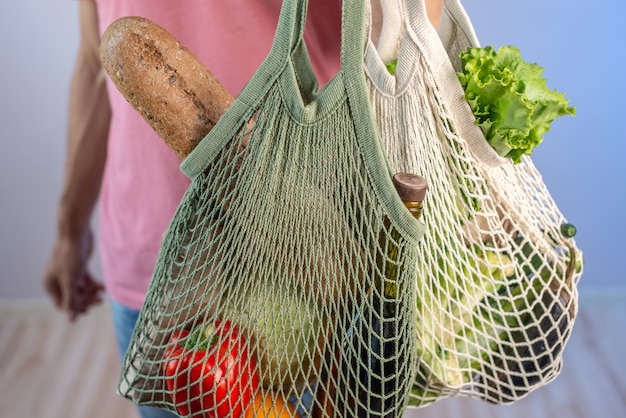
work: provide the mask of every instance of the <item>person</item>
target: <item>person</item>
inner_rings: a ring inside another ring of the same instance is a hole
[[[178,158],[117,90],[105,73],[99,59],[99,41],[104,30],[117,18],[130,15],[145,17],[164,27],[196,56],[234,96],[242,89],[270,50],[281,6],[281,0],[240,0],[218,1],[191,0],[80,0],[79,4],[80,42],[70,88],[65,174],[58,211],[57,237],[43,279],[44,286],[56,306],[74,320],[102,300],[105,287],[110,304],[120,355],[124,355],[148,288],[163,234],[190,181],[180,170]],[[321,82],[327,82],[338,70],[341,6],[338,0],[317,0],[310,5],[305,37],[313,66]],[[104,285],[88,269],[89,258],[95,245],[90,224],[98,203],[98,244]],[[164,411],[140,407],[141,417],[167,416]]]
[[[148,18],[168,30],[208,68],[234,97],[238,94],[265,58],[271,47],[282,0],[237,0],[221,1],[187,0],[79,0],[80,41],[70,85],[65,171],[58,211],[56,240],[43,276],[43,285],[56,307],[66,312],[72,322],[102,301],[105,289],[110,306],[120,357],[124,356],[149,285],[163,234],[189,184],[189,179],[180,171],[178,158],[117,90],[102,68],[98,48],[103,31],[117,18],[133,15]],[[339,67],[341,0],[314,0],[309,5],[305,39],[313,67],[322,86],[335,75]],[[96,245],[91,226],[96,207],[98,211],[97,245],[100,256],[103,284],[89,271],[89,260]],[[138,407],[142,418],[174,416],[167,411],[148,407]],[[442,0],[428,0],[434,5]]]

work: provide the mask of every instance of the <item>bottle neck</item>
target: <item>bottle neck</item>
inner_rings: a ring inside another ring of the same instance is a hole
[[[423,203],[422,201],[405,201],[404,203],[407,208],[412,215],[417,219],[419,219],[422,213],[422,209]]]

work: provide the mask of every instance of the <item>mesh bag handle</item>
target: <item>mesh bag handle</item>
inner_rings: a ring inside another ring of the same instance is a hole
[[[461,71],[459,57],[460,53],[470,47],[478,46],[479,42],[469,17],[458,0],[443,0],[443,7],[437,31],[442,44],[447,52],[451,63],[456,71]],[[383,18],[380,36],[376,49],[381,59],[385,64],[397,58],[400,45],[402,40],[406,15],[404,4],[401,0],[381,0],[381,6]]]
[[[382,61],[386,64],[396,58],[402,37],[404,17],[404,11],[401,2],[397,1],[381,1],[380,4],[382,11],[383,20],[378,42],[376,46],[379,55]]]
[[[461,71],[460,61],[459,57],[461,52],[471,47],[479,46],[479,41],[469,17],[459,0],[443,0],[443,9],[438,30],[438,34],[442,44],[447,52],[450,59],[450,62],[456,71]]]
[[[400,1],[385,0],[389,9],[392,3],[404,11],[403,33],[398,45],[396,75],[390,75],[372,42],[366,46],[365,65],[372,106],[392,170],[418,172],[430,182],[429,203],[423,212],[428,231],[418,244],[417,305],[418,372],[414,381],[410,404],[419,407],[450,396],[468,396],[499,404],[511,404],[553,380],[561,371],[562,355],[577,314],[577,284],[582,274],[582,254],[567,229],[568,223],[550,195],[531,159],[526,156],[519,165],[501,158],[491,149],[475,122],[455,73],[460,64],[459,51],[479,44],[469,19],[458,0],[445,0],[439,34],[430,24],[423,1]]]
[[[396,193],[369,101],[363,66],[365,39],[365,3],[359,0],[343,1],[341,70],[329,83],[319,90],[302,37],[307,7],[306,0],[284,0],[271,52],[227,112],[181,165],[192,181],[164,237],[150,287],[123,364],[118,391],[136,404],[150,405],[178,412],[182,416],[299,416],[403,416],[417,366],[415,279],[417,268],[417,245],[426,227],[413,217]],[[370,366],[380,359],[383,348],[386,356],[383,368]],[[390,296],[383,292],[386,283],[395,290]],[[392,334],[381,334],[381,328],[394,330]]]

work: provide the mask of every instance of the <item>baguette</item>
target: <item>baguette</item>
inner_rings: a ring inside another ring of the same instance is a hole
[[[178,156],[182,161],[215,125],[219,119],[232,104],[234,99],[216,78],[187,48],[182,45],[167,31],[155,23],[145,18],[130,16],[115,20],[104,32],[99,49],[101,63],[114,84],[124,97]]]

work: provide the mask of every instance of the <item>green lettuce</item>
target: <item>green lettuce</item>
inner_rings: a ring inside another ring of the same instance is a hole
[[[465,91],[465,96],[476,118],[476,122],[495,151],[501,156],[511,158],[514,163],[519,163],[523,155],[530,155],[536,146],[542,142],[543,136],[549,129],[552,122],[558,117],[569,114],[575,116],[575,108],[570,106],[563,94],[547,88],[546,79],[542,76],[543,68],[536,64],[531,64],[523,60],[518,49],[513,46],[502,46],[497,51],[491,46],[481,48],[471,48],[461,53],[462,72],[458,73],[459,80]]]

